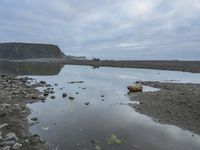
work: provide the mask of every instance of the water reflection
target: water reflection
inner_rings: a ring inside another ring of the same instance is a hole
[[[200,150],[200,135],[194,135],[190,132],[171,125],[163,125],[155,122],[147,116],[138,113],[129,106],[131,102],[128,97],[126,86],[137,80],[157,80],[161,81],[170,80],[174,83],[174,80],[179,80],[179,82],[196,82],[200,83],[200,74],[195,74],[167,71],[160,71],[156,70],[136,69],[105,68],[93,69],[89,67],[77,66],[67,66],[67,64],[57,76],[35,76],[34,78],[39,81],[44,80],[53,85],[58,85],[54,87],[56,99],[50,99],[51,94],[45,103],[40,102],[28,105],[32,112],[29,118],[34,117],[38,117],[39,123],[30,127],[30,133],[39,134],[43,139],[49,142],[51,148],[57,148],[60,150],[82,150],[84,149],[91,150],[95,149],[95,144],[90,141],[93,140],[97,140],[102,149],[109,150],[131,150],[135,149],[144,150],[154,149],[161,150],[186,150],[190,149],[195,150]],[[122,140],[122,145],[110,145],[106,144],[106,138],[110,137],[113,133]],[[76,97],[73,101],[62,97],[62,92],[66,92],[70,96]],[[67,83],[71,81],[84,81],[84,83],[72,84]],[[85,105],[85,102],[89,102],[89,105]]]
[[[42,75],[40,76],[47,75],[57,75],[61,70],[63,66],[63,65],[56,63],[33,63],[25,62],[21,63],[11,62],[0,62],[0,73],[10,73],[18,75]]]

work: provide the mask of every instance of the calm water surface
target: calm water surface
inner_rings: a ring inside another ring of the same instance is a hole
[[[56,98],[51,100],[49,96],[45,103],[39,102],[32,104],[28,104],[28,106],[31,110],[31,115],[27,118],[38,117],[40,123],[30,126],[30,131],[31,133],[40,135],[43,140],[47,141],[52,149],[63,150],[94,150],[96,145],[98,145],[105,150],[132,150],[136,149],[141,150],[200,150],[200,135],[194,134],[190,132],[171,125],[165,125],[157,123],[151,118],[142,114],[137,113],[130,105],[138,103],[130,100],[127,95],[127,86],[137,80],[166,81],[170,82],[191,83],[200,83],[200,74],[186,73],[182,72],[139,69],[106,68],[93,69],[90,67],[65,65],[57,75],[30,76],[38,81],[43,80],[50,84],[54,85],[55,94]],[[105,141],[113,134],[123,141],[121,145],[108,145]],[[66,92],[70,96],[76,97],[73,101],[62,97],[62,92]],[[145,91],[150,91],[159,90],[150,87],[145,87]],[[83,81],[85,83],[69,84],[70,81]],[[92,143],[91,140],[96,140],[100,143],[96,144]],[[85,102],[89,102],[89,105],[85,105]],[[59,84],[56,86],[53,84]]]

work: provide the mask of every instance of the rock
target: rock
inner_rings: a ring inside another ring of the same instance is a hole
[[[101,95],[102,99],[104,96],[105,95]]]
[[[90,103],[89,102],[85,102],[85,105],[89,105]]]
[[[5,123],[5,124],[0,125],[0,129],[2,129],[2,128],[7,126],[9,125]]]
[[[63,93],[62,97],[63,95],[63,99],[65,97],[67,97],[67,93]]]
[[[12,145],[16,143],[16,142],[12,140],[10,141],[5,141],[1,144],[6,145]]]
[[[41,100],[42,103],[45,103],[45,100]]]
[[[23,145],[19,143],[15,143],[12,148],[14,150],[20,150],[22,146]]]
[[[40,81],[41,84],[46,84],[46,82],[44,81]]]
[[[101,150],[101,147],[97,145],[95,146],[95,150]]]
[[[42,100],[46,100],[46,97],[44,96],[40,96],[39,99]]]
[[[7,135],[6,133],[6,137],[5,140],[8,141],[16,141],[14,142],[18,141],[18,138],[15,133],[8,133]]]
[[[73,99],[75,98],[70,96],[69,99],[71,100],[75,100]]]
[[[11,105],[6,103],[5,103],[0,105],[2,106],[0,107],[7,108],[11,107]]]
[[[6,76],[6,74],[2,74],[1,77],[1,78],[5,78]]]
[[[76,94],[79,94],[79,92],[76,92]]]
[[[129,91],[130,92],[142,92],[143,90],[143,86],[141,84],[137,83],[135,84],[127,87],[127,88]]]
[[[53,94],[55,93],[55,91],[51,91],[48,93]]]
[[[50,94],[48,92],[44,92],[43,96],[44,95],[46,97]]]
[[[55,99],[55,96],[51,96],[51,99]]]
[[[10,146],[6,146],[1,149],[2,150],[10,150]]]
[[[32,121],[37,121],[39,119],[36,117],[31,118]]]
[[[31,97],[31,99],[38,99],[38,96],[34,94],[32,94]]]

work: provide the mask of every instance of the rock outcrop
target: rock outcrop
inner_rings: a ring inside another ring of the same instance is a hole
[[[55,45],[49,44],[43,44],[25,43],[0,43],[0,59],[27,59],[44,58],[57,58],[61,59],[66,57],[65,56],[64,53],[62,53],[59,47]]]

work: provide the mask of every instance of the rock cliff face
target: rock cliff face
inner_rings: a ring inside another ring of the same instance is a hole
[[[42,44],[24,43],[0,43],[0,58],[3,59],[26,59],[43,58],[65,58],[65,57],[64,53],[62,53],[59,47],[55,45],[47,44]]]

